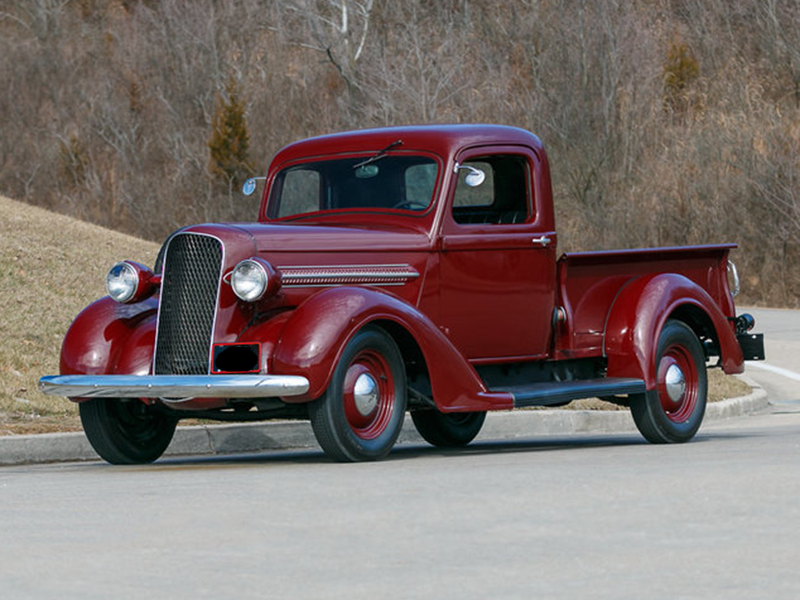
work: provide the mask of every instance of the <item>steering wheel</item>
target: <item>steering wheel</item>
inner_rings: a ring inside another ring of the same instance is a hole
[[[404,200],[392,206],[393,209],[401,209],[405,208],[411,210],[417,210],[421,211],[427,209],[428,205],[421,202],[416,201],[412,200]]]

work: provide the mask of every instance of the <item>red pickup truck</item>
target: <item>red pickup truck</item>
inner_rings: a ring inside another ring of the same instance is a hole
[[[644,438],[655,443],[685,442],[695,436],[706,409],[707,363],[730,373],[742,373],[744,360],[763,358],[763,336],[751,333],[753,318],[736,314],[729,279],[736,279],[728,245],[567,254],[559,258],[548,160],[539,138],[521,129],[485,124],[374,129],[319,137],[291,144],[275,155],[267,174],[256,224],[201,224],[178,230],[167,239],[153,270],[130,260],[115,264],[106,277],[108,295],[83,310],[65,335],[59,375],[41,378],[42,391],[78,401],[85,433],[99,455],[113,464],[155,461],[168,446],[178,420],[190,417],[224,420],[309,419],[323,451],[339,461],[382,459],[393,447],[408,410],[420,435],[435,446],[467,445],[479,432],[487,411],[566,404],[573,399],[598,396],[628,406]],[[255,179],[245,182],[245,194],[256,190]]]

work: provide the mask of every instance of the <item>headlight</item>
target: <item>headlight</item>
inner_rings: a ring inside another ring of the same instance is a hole
[[[280,277],[269,263],[257,258],[243,260],[237,265],[231,274],[230,282],[236,296],[242,300],[249,302],[254,302],[269,294],[275,293],[280,285]]]
[[[124,261],[116,264],[110,269],[106,277],[106,287],[108,295],[114,300],[120,303],[128,303],[141,301],[152,295],[159,281],[147,267],[131,261]]]

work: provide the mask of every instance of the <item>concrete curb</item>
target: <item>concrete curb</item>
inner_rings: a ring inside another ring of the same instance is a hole
[[[268,422],[245,424],[179,427],[164,456],[207,455],[225,455],[243,453],[256,453],[269,450],[318,448],[310,424],[304,421],[292,422]],[[489,413],[478,440],[504,440],[545,435],[564,435],[578,433],[604,433],[635,432],[636,428],[628,411],[550,410],[520,410],[505,412]],[[98,460],[83,432],[0,437],[0,465],[7,465]],[[747,396],[708,404],[704,422],[719,420],[762,412],[769,406],[766,392],[754,381],[743,378],[754,390]],[[407,416],[398,443],[415,444],[424,443]]]

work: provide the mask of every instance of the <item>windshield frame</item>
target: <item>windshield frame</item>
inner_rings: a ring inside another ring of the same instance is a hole
[[[369,150],[304,157],[288,161],[274,167],[264,192],[262,218],[269,222],[288,222],[346,215],[388,215],[416,219],[428,218],[435,210],[445,174],[445,161],[438,155],[429,151],[403,148],[391,150],[379,156],[375,154],[381,150]],[[280,216],[275,214],[280,205],[280,198],[275,195],[282,191],[283,178],[288,171],[304,165],[338,161],[353,161],[355,166],[368,160],[370,165],[378,165],[394,157],[418,157],[430,160],[436,167],[436,172],[429,201],[425,210],[415,210],[408,208],[401,208],[370,206],[361,206],[329,208]]]

